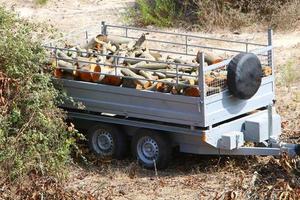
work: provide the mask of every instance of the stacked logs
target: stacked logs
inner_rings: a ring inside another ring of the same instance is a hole
[[[55,49],[55,58],[52,62],[55,67],[54,77],[61,78],[85,81],[115,86],[167,93],[190,96],[199,97],[201,93],[198,86],[197,70],[200,62],[200,51],[193,61],[188,61],[170,56],[151,51],[147,48],[146,41],[146,34],[142,34],[137,41],[131,39],[113,36],[99,35],[94,38],[83,47],[67,45],[64,50]],[[227,72],[225,67],[210,71],[205,76],[206,91],[208,95],[220,92],[226,87]],[[211,65],[223,61],[222,58],[209,53],[205,53],[205,65]],[[263,71],[267,74],[272,73],[268,67]]]

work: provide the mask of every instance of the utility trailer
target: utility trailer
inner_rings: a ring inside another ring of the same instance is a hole
[[[268,39],[267,44],[261,44],[249,42],[206,37],[181,33],[159,31],[123,26],[111,25],[101,22],[101,35],[117,35],[125,38],[138,39],[137,35],[146,32],[154,37],[147,39],[151,51],[189,57],[195,57],[198,49],[207,49],[224,53],[229,58],[218,63],[206,66],[204,61],[205,53],[201,53],[199,66],[197,66],[197,75],[200,97],[194,97],[168,94],[151,91],[132,89],[82,81],[53,78],[55,84],[62,87],[75,102],[80,102],[84,105],[84,109],[78,109],[74,104],[67,101],[61,105],[68,113],[69,118],[75,123],[76,127],[88,130],[88,140],[90,148],[98,155],[102,157],[112,157],[120,159],[124,157],[130,148],[141,165],[147,168],[152,168],[156,167],[160,169],[167,167],[174,147],[179,147],[180,152],[210,155],[278,155],[286,153],[292,156],[299,154],[299,145],[279,142],[279,137],[281,133],[281,119],[273,107],[275,100],[275,81],[273,60],[272,29],[268,30]],[[259,59],[259,64],[272,67],[272,73],[260,79],[259,84],[249,97],[242,96],[231,90],[241,90],[240,86],[244,84],[243,79],[237,81],[234,89],[228,87],[229,81],[217,83],[224,89],[218,92],[209,93],[205,80],[205,74],[223,67],[230,68],[235,67],[231,74],[245,76],[252,76],[250,69],[257,70],[253,68],[245,69],[251,62],[241,55]],[[53,42],[45,46],[55,55],[56,50],[66,50]],[[116,54],[113,68],[121,68],[117,61],[125,58]],[[85,39],[88,43],[90,33],[84,32]],[[161,63],[161,62],[144,59],[150,63]],[[177,69],[174,76],[178,79],[180,75]],[[184,64],[172,63],[177,67]],[[56,60],[60,59],[55,56]]]

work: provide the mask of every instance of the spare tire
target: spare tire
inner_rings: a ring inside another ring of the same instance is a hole
[[[240,53],[232,59],[227,68],[227,83],[229,91],[236,97],[242,99],[250,99],[258,90],[261,84],[262,76],[262,67],[260,61],[256,55],[251,53]]]

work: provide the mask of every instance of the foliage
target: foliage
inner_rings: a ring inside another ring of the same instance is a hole
[[[55,100],[59,95],[51,83],[50,75],[41,67],[45,60],[46,55],[37,37],[33,34],[33,30],[37,30],[36,25],[30,23],[17,18],[0,7],[0,33],[1,37],[0,44],[0,88],[4,90],[0,96],[0,176],[12,180],[19,178],[33,171],[40,174],[45,174],[59,176],[64,175],[64,170],[69,158],[70,150],[75,141],[73,137],[75,132],[72,128],[68,128],[64,121],[64,113],[56,107]]]
[[[42,5],[46,4],[48,0],[35,0],[36,4]]]
[[[246,26],[250,26],[254,24],[261,24],[284,30],[294,28],[299,21],[300,11],[300,2],[297,0],[268,0],[264,1],[256,0],[226,0],[228,1],[220,0],[213,1],[211,0],[178,0],[174,1],[150,0],[138,0],[136,10],[131,13],[132,20],[140,25],[147,25],[151,24],[159,26],[170,26],[174,24],[186,24],[193,27],[197,26],[209,30],[217,27],[235,29]]]
[[[142,23],[146,25],[153,24],[164,27],[172,26],[174,21],[180,17],[181,13],[181,11],[176,2],[172,0],[137,0],[137,3],[140,13],[131,12],[134,16],[136,13],[135,17]]]

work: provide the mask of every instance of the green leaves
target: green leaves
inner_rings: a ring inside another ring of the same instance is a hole
[[[65,117],[64,113],[56,107],[55,102],[60,93],[52,85],[50,75],[43,71],[44,60],[46,56],[40,42],[33,37],[37,26],[25,21],[21,20],[10,14],[0,7],[0,72],[6,73],[6,76],[14,80],[14,85],[10,86],[11,93],[6,106],[6,112],[0,112],[0,172],[3,171],[12,180],[18,179],[34,170],[42,174],[61,176],[65,175],[64,170],[70,159],[70,152],[75,143],[74,135],[78,133],[74,130],[68,128],[64,121]],[[3,110],[0,105],[0,110]],[[3,177],[1,173],[0,177]]]

